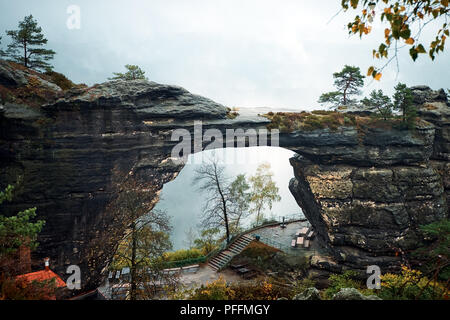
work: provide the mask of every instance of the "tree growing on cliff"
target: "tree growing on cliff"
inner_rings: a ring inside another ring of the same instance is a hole
[[[414,62],[418,57],[418,55],[427,53],[433,61],[437,54],[444,51],[446,39],[450,35],[448,19],[450,18],[450,8],[448,0],[375,0],[367,1],[349,0],[341,0],[342,9],[346,10],[353,9],[357,11],[356,17],[348,23],[348,29],[350,34],[358,34],[361,38],[371,33],[372,25],[378,17],[386,25],[383,42],[377,48],[373,50],[373,56],[378,59],[389,59],[384,66],[380,68],[370,67],[367,74],[378,80],[382,77],[381,72],[389,63],[398,58],[398,54],[400,46],[405,46],[409,49],[409,53]],[[426,26],[432,29],[435,37],[428,46],[420,43],[422,32]]]
[[[364,85],[364,76],[362,75],[359,67],[345,65],[342,71],[333,74],[334,79],[334,86],[336,87],[337,91],[330,92],[322,94],[318,102],[321,104],[330,105],[333,107],[346,106],[355,102],[355,101],[350,98],[361,94],[360,88]]]
[[[371,91],[369,98],[362,99],[361,103],[366,106],[370,110],[376,110],[379,116],[386,120],[392,116],[392,104],[391,100],[389,96],[384,95],[383,91],[381,89],[377,91],[375,90]]]
[[[251,196],[250,198],[252,207],[251,211],[256,214],[256,223],[257,225],[261,223],[263,219],[263,209],[267,207],[272,210],[273,203],[281,200],[281,197],[279,195],[279,189],[276,184],[273,180],[273,174],[270,170],[270,163],[262,163],[257,169],[256,174],[249,178],[251,189]]]
[[[114,258],[113,266],[120,268],[126,267],[130,268],[130,280],[123,285],[129,285],[129,299],[134,300],[152,298],[156,293],[158,285],[162,283],[173,285],[175,281],[173,277],[162,272],[164,266],[159,259],[163,253],[171,249],[171,245],[168,234],[171,229],[168,217],[164,212],[153,210],[154,193],[152,188],[140,182],[132,171],[127,174],[114,170],[114,187],[116,195],[115,199],[109,204],[108,209],[118,224],[125,226],[125,235],[119,243]],[[117,227],[119,231],[124,228]]]
[[[142,70],[139,66],[135,65],[127,65],[124,67],[128,70],[127,71],[126,73],[113,73],[114,77],[108,79],[111,80],[124,80],[128,81],[141,79],[144,80],[148,80],[145,76],[145,71]]]
[[[7,49],[6,56],[15,62],[23,65],[26,67],[40,71],[44,71],[51,70],[53,67],[47,62],[53,59],[56,53],[52,50],[43,48],[43,46],[47,44],[48,40],[44,36],[42,32],[42,28],[38,26],[37,21],[30,15],[25,17],[23,21],[19,22],[18,30],[9,30],[5,32],[12,38],[12,43],[9,44]]]
[[[402,119],[404,124],[410,129],[414,127],[417,115],[417,110],[413,103],[413,97],[411,89],[404,84],[400,83],[395,87],[394,99],[393,106],[394,104],[394,109],[400,111],[402,115]]]

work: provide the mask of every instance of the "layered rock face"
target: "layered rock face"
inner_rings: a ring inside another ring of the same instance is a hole
[[[120,102],[108,89],[122,86],[108,84],[101,89],[104,93],[97,92],[98,98],[93,97],[91,102],[84,100],[85,95],[66,103],[65,98],[38,110],[6,103],[1,119],[1,182],[14,183],[17,177],[22,177],[21,189],[13,202],[5,208],[12,213],[28,207],[38,207],[38,218],[45,219],[46,225],[39,239],[40,245],[35,253],[37,261],[44,256],[52,257],[52,264],[58,273],[64,275],[67,265],[76,264],[82,268],[84,288],[95,288],[100,278],[100,272],[110,259],[112,248],[99,246],[91,247],[92,242],[113,231],[109,229],[106,207],[112,197],[111,178],[113,167],[127,172],[133,167],[139,176],[148,183],[148,189],[160,190],[165,182],[172,181],[181,168],[168,161],[172,144],[167,142],[170,137],[170,130],[154,130],[142,122],[152,118],[143,111],[132,108],[127,100],[135,97],[124,97]],[[190,94],[178,88],[149,85],[149,89],[141,95],[171,95],[175,106],[177,97],[187,99]],[[129,92],[137,92],[142,83],[137,82],[135,90],[131,87]],[[110,103],[109,94],[116,102]],[[154,193],[154,203],[159,199]]]
[[[171,141],[172,131],[178,128],[185,128],[192,132],[194,120],[202,120],[206,130],[208,125],[220,128],[251,125],[264,127],[265,119],[249,121],[232,121],[226,118],[227,108],[210,100],[190,93],[183,88],[138,80],[109,82],[89,88],[77,88],[64,93],[55,90],[56,100],[52,100],[46,105],[36,109],[10,100],[0,107],[0,189],[22,177],[13,202],[4,204],[1,213],[12,214],[29,207],[37,207],[38,218],[47,222],[39,238],[40,245],[34,255],[40,268],[42,257],[51,257],[52,268],[63,276],[68,265],[79,265],[82,270],[82,284],[85,289],[95,288],[102,278],[100,273],[110,260],[113,250],[112,244],[120,239],[124,230],[112,230],[107,206],[114,195],[111,184],[113,168],[127,173],[131,168],[153,193],[155,203],[164,184],[174,179],[183,166],[174,164],[170,159],[172,149],[179,141]],[[0,79],[3,86],[27,88],[30,75],[20,71],[11,71],[5,67],[0,74]],[[117,237],[106,242],[101,241],[106,237]]]
[[[179,87],[138,80],[109,82],[89,88],[81,87],[64,92],[35,73],[16,69],[0,60],[0,89],[19,90],[22,94],[32,90],[45,91],[46,105],[35,108],[24,100],[5,99],[2,95],[0,110],[0,189],[23,178],[13,202],[2,205],[2,213],[13,214],[28,207],[37,207],[38,218],[47,220],[39,239],[40,245],[35,255],[36,261],[51,256],[52,267],[63,276],[67,265],[78,264],[82,270],[83,289],[95,288],[103,278],[102,271],[111,258],[115,241],[119,240],[126,226],[119,230],[111,230],[108,206],[115,193],[111,186],[113,168],[126,172],[133,170],[152,192],[153,203],[158,202],[158,193],[164,184],[174,179],[183,166],[171,162],[171,151],[178,141],[170,141],[174,129],[186,129],[192,134],[194,121],[203,120],[203,131],[212,127],[225,135],[226,130],[235,128],[256,129],[266,128],[268,120],[254,115],[228,119],[226,107],[207,99],[190,93]],[[448,215],[449,165],[449,136],[448,106],[441,93],[420,86],[414,90],[421,114],[431,124],[423,126],[414,132],[378,129],[369,129],[365,132],[353,127],[341,127],[337,131],[321,130],[280,134],[280,146],[294,151],[299,155],[291,160],[295,175],[290,185],[290,189],[307,217],[317,230],[319,240],[341,267],[361,268],[369,264],[391,267],[399,261],[395,251],[413,249],[423,240],[417,226],[441,219]]]
[[[419,116],[435,126],[436,133],[433,145],[433,152],[430,158],[431,159],[430,164],[439,172],[443,179],[444,187],[446,191],[447,202],[450,206],[450,108],[444,90],[434,91],[425,86],[420,86],[418,87],[413,87],[414,101],[418,108],[418,112]]]
[[[295,178],[291,181],[290,189],[307,217],[317,230],[319,239],[332,260],[314,261],[316,266],[338,271],[343,268],[364,269],[369,265],[378,265],[385,272],[400,265],[403,253],[407,253],[421,246],[424,238],[418,227],[445,218],[449,215],[448,188],[449,165],[448,158],[449,138],[448,131],[448,107],[446,97],[423,87],[419,87],[419,91],[424,100],[420,101],[420,112],[432,125],[423,125],[415,131],[372,129],[359,133],[353,128],[342,128],[337,132],[299,133],[295,134],[305,143],[301,147],[293,148],[299,155],[291,159],[291,163],[294,168]]]

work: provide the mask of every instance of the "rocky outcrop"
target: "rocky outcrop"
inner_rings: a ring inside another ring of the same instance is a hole
[[[320,294],[319,290],[313,287],[306,289],[305,291],[293,297],[293,300],[321,300]]]
[[[418,230],[420,225],[430,223],[445,218],[448,212],[441,177],[431,166],[422,166],[360,167],[345,165],[317,165],[299,156],[291,160],[296,177],[291,183],[290,188],[306,216],[318,231],[318,236],[324,247],[330,248],[333,256],[342,265],[346,265],[353,269],[361,269],[374,264],[384,268],[394,266],[401,260],[394,253],[415,249],[421,244],[423,237]]]
[[[430,164],[437,170],[442,177],[444,187],[446,191],[447,203],[450,204],[450,105],[446,98],[444,90],[434,91],[425,85],[420,87],[413,87],[414,100],[418,108],[418,114],[423,119],[434,125],[436,132],[433,145],[433,152],[430,158],[431,160]]]
[[[45,110],[51,112],[66,110],[72,111],[74,107],[79,108],[96,106],[103,109],[124,110],[131,110],[135,117],[134,121],[148,120],[158,118],[205,119],[224,119],[227,114],[227,109],[223,106],[209,99],[197,95],[193,95],[181,87],[159,84],[145,80],[125,81],[118,80],[96,85],[90,88],[84,89],[75,89],[67,92],[65,96],[54,103],[44,107]]]
[[[356,289],[354,288],[342,288],[339,292],[333,295],[332,300],[353,300],[351,301],[358,300],[382,300],[382,299],[375,295],[370,295],[366,296],[364,295]]]
[[[290,189],[308,219],[318,231],[318,237],[330,256],[313,262],[317,268],[338,271],[347,268],[364,270],[368,265],[379,265],[384,272],[401,264],[402,254],[412,251],[424,243],[424,238],[419,226],[446,218],[449,213],[448,201],[449,163],[447,158],[448,142],[448,106],[443,94],[434,92],[423,94],[424,89],[420,87],[420,98],[415,99],[424,103],[420,108],[423,118],[429,121],[429,125],[423,124],[415,131],[371,129],[356,134],[356,129],[341,128],[338,132],[320,131],[309,133],[300,132],[292,134],[304,142],[301,147],[291,148],[299,154],[291,160],[295,176],[290,185]]]
[[[20,66],[13,63],[2,60],[0,60],[0,86],[12,88],[16,88],[25,87],[30,85],[30,81],[33,82],[34,81],[33,85],[49,90],[53,91],[57,93],[62,91],[60,87],[53,83],[45,79],[38,73]]]
[[[428,161],[433,151],[434,127],[430,125],[419,128],[414,132],[410,132],[403,130],[389,130],[378,128],[365,128],[364,131],[355,127],[341,127],[336,130],[324,129],[312,131],[296,131],[280,137],[280,144],[292,150],[315,163],[322,164],[346,164],[358,166],[372,166],[409,165]]]

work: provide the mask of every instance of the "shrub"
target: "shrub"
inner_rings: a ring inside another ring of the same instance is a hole
[[[311,112],[312,114],[317,115],[329,115],[336,112],[329,110],[315,110]]]
[[[194,291],[194,293],[190,296],[189,300],[234,300],[234,291],[229,287],[224,279],[221,276],[219,279],[210,283],[207,283]]]
[[[71,81],[64,75],[63,74],[52,71],[47,71],[45,74],[48,78],[49,81],[57,85],[62,89],[64,90],[68,90],[76,86],[75,85],[72,81]]]
[[[235,107],[231,108],[227,107],[227,118],[230,119],[234,119],[239,116],[239,112],[238,114],[239,108]]]
[[[181,261],[191,259],[201,258],[203,256],[202,251],[196,248],[191,248],[193,249],[185,250],[180,250],[173,252],[168,252],[164,254],[164,260],[168,262],[177,261]]]
[[[233,300],[276,300],[283,297],[292,297],[292,290],[274,282],[272,279],[265,279],[263,280],[257,280],[245,283],[233,283],[230,287],[233,293]]]
[[[294,297],[295,295],[303,293],[306,289],[313,287],[315,287],[316,283],[317,282],[310,278],[304,278],[297,281],[293,284],[293,293]]]
[[[401,274],[398,275],[389,273],[381,276],[381,290],[378,295],[383,299],[388,300],[414,300],[419,299],[423,300],[448,299],[450,296],[449,290],[441,283],[434,281],[422,275],[421,271],[410,269],[403,265]]]
[[[3,282],[1,288],[1,293],[0,300],[55,300],[57,292],[56,282],[54,278],[50,280],[38,281],[32,281],[32,282],[22,279],[8,279]]]
[[[417,249],[414,255],[424,261],[421,270],[429,274],[436,274],[437,279],[444,281],[448,281],[450,278],[450,263],[449,265],[450,257],[450,219],[444,219],[428,225],[421,226],[421,230],[423,231],[427,238],[431,238],[433,240],[431,244]]]
[[[319,110],[309,113],[305,112],[299,113],[286,113],[280,112],[275,114],[269,113],[264,116],[273,121],[269,124],[268,129],[278,129],[282,132],[292,132],[296,130],[315,130],[328,128],[332,130],[337,130],[339,126],[348,125],[355,125],[355,117],[351,115],[346,116],[340,112]],[[345,117],[347,117],[347,122],[345,121]]]
[[[343,288],[349,288],[362,289],[361,283],[357,279],[358,273],[349,269],[342,274],[334,274],[329,277],[330,285],[323,293],[325,299],[330,299]]]
[[[219,279],[210,283],[207,283],[194,291],[189,298],[191,300],[266,300],[276,300],[282,297],[292,297],[292,290],[276,283],[271,279],[257,280],[243,283],[241,282],[235,282],[231,284],[227,284],[221,276]]]
[[[201,250],[202,254],[206,256],[218,248],[219,240],[216,238],[218,237],[220,233],[220,229],[216,228],[212,228],[214,229],[206,229],[201,232],[200,238],[194,240],[194,244],[197,249]]]

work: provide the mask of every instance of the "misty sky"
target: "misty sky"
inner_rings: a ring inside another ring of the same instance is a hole
[[[376,25],[373,34],[368,38],[361,40],[357,37],[349,38],[345,25],[354,16],[354,12],[342,13],[329,22],[340,9],[340,0],[309,1],[303,0],[170,0],[125,1],[45,0],[34,1],[24,0],[0,0],[0,30],[3,36],[3,47],[8,41],[2,30],[17,28],[17,22],[30,13],[37,18],[49,41],[48,46],[58,52],[54,62],[56,70],[65,74],[75,82],[91,84],[105,81],[113,72],[122,71],[124,64],[138,64],[146,71],[150,79],[162,83],[175,84],[231,107],[261,107],[309,109],[318,107],[317,100],[321,93],[332,90],[332,73],[341,69],[345,63],[360,66],[364,72],[373,63],[371,53],[378,43],[385,26]],[[400,57],[400,71],[398,79],[394,63],[385,73],[381,83],[368,81],[367,91],[380,87],[390,94],[393,86],[398,80],[409,85],[427,84],[434,88],[448,87],[449,53],[441,54],[435,63],[423,56],[414,64],[405,49]],[[81,7],[81,30],[69,30],[66,26],[68,5],[74,5]]]

